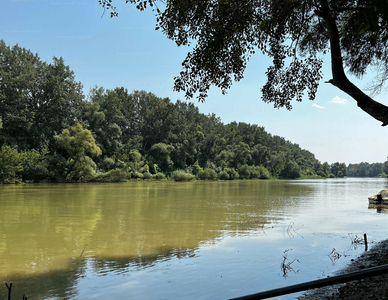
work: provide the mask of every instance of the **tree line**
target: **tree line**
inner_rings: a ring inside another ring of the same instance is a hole
[[[388,160],[383,163],[373,163],[371,164],[366,162],[362,162],[357,164],[349,164],[348,167],[348,176],[353,177],[387,177],[388,171]]]
[[[177,181],[194,179],[213,180],[288,178],[319,178],[348,176],[345,163],[328,164],[319,162],[312,153],[279,136],[270,134],[261,126],[239,122],[224,123],[214,114],[204,115],[193,103],[178,101],[174,103],[167,98],[161,98],[147,91],[129,91],[122,87],[107,89],[100,87],[92,88],[86,98],[82,91],[82,84],[76,81],[74,73],[61,58],[54,57],[51,63],[43,62],[38,55],[17,45],[9,46],[0,39],[0,182],[6,183],[23,182],[46,182],[85,181],[110,182],[134,179],[160,179],[170,178]]]

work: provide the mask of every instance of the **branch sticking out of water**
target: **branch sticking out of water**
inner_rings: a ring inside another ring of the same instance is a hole
[[[80,256],[81,258],[86,248],[86,246],[88,246],[86,243],[85,245]]]
[[[283,277],[287,277],[289,271],[296,273],[299,271],[295,271],[292,267],[291,265],[296,261],[300,263],[301,262],[297,259],[292,260],[294,261],[287,262],[288,252],[292,249],[288,249],[284,251],[283,260],[280,266],[283,273]]]
[[[9,287],[7,283],[5,283],[6,288],[7,286],[8,292],[8,300],[11,300],[11,295],[12,283],[10,283]],[[22,300],[26,300],[28,299],[25,295],[25,293],[24,295],[23,293]]]
[[[10,283],[9,287],[7,283],[5,283],[6,286],[8,290],[8,300],[11,300],[11,295],[12,283]]]
[[[286,231],[290,238],[294,238],[294,234],[292,233],[294,233],[298,235],[303,238],[303,236],[301,236],[298,232],[297,234],[297,229],[298,231],[302,226],[303,228],[303,225],[295,229],[293,229],[293,227],[294,223],[292,221],[288,226],[286,230]]]
[[[353,249],[358,249],[356,248],[360,245],[363,245],[365,243],[365,239],[362,237],[360,237],[356,235],[354,237],[351,233],[349,234],[348,234],[351,240],[351,245],[355,248]]]
[[[334,247],[331,252],[328,256],[332,262],[337,262],[335,261],[339,260],[342,255],[338,253],[336,249]]]

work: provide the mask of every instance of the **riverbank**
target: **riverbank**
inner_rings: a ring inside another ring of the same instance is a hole
[[[242,180],[240,181],[249,180],[275,180],[273,181],[282,180],[306,180],[329,179],[329,178],[316,175],[302,176],[301,177],[292,179],[288,178],[275,177],[271,176],[259,178],[254,177],[252,178],[242,178],[238,177],[231,179],[224,179],[217,176],[213,178],[201,178],[193,174],[183,172],[179,172],[171,175],[167,175],[163,173],[151,174],[147,174],[142,177],[135,177],[125,176],[121,177],[115,176],[104,176],[104,174],[98,173],[93,177],[88,179],[80,180],[61,180],[51,181],[47,180],[37,181],[29,181],[31,180],[23,181],[18,181],[3,183],[5,182],[0,182],[0,185],[7,184],[19,184],[42,183],[102,183],[120,183],[143,182],[182,182],[205,181],[223,181]],[[340,177],[331,177],[330,179],[336,178],[340,180]]]
[[[387,274],[354,281],[313,290],[306,293],[297,299],[304,300],[318,300],[325,299],[329,300],[340,299],[352,300],[365,299],[388,299],[388,285],[385,284],[388,280],[388,274]],[[384,240],[377,244],[368,251],[366,251],[345,268],[337,272],[335,275],[345,274],[346,273],[359,271],[363,269],[380,266],[388,263],[388,240]]]

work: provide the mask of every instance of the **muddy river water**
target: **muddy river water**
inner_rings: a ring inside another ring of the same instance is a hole
[[[368,208],[367,197],[388,187],[388,179],[345,178],[341,179],[287,181],[232,181],[176,183],[172,182],[149,182],[110,184],[37,184],[0,186],[0,299],[5,299],[7,294],[5,283],[13,283],[12,299],[22,299],[23,293],[30,299],[226,299],[326,277],[344,266],[363,252],[362,237],[367,234],[370,246],[388,237],[388,215],[384,209]],[[282,299],[295,299],[299,293],[277,298]]]

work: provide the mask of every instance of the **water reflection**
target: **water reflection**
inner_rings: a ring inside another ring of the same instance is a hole
[[[386,213],[388,213],[388,209],[387,205],[383,205],[369,204],[368,209],[373,210],[374,210],[378,213],[388,214]]]
[[[67,269],[58,271],[49,271],[45,273],[21,276],[7,276],[0,281],[3,288],[0,291],[0,296],[2,299],[6,299],[8,294],[4,284],[13,282],[12,291],[12,299],[22,299],[23,294],[29,299],[46,299],[50,298],[65,299],[75,299],[79,291],[77,287],[77,283],[79,279],[85,276],[86,268],[86,260],[77,259],[75,260],[71,260],[67,265]]]
[[[85,184],[0,186],[0,259],[1,263],[0,276],[1,282],[14,282],[15,295],[24,293],[42,299],[46,297],[72,298],[77,294],[76,285],[78,279],[84,276],[87,260],[96,274],[120,274],[132,269],[138,270],[153,266],[172,257],[179,258],[195,256],[195,251],[200,245],[214,243],[226,232],[233,236],[245,235],[260,230],[268,230],[292,210],[297,210],[301,200],[315,189],[310,186],[292,185],[279,181],[237,181],[233,182],[159,183],[106,184]],[[1,290],[0,296],[4,298],[6,290]],[[84,244],[88,245],[83,254]]]

